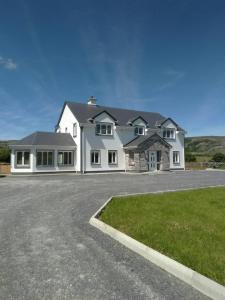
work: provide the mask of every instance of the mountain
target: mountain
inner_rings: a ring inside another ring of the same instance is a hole
[[[185,140],[185,150],[186,152],[190,152],[194,154],[205,154],[212,155],[216,153],[217,152],[221,152],[225,154],[225,136],[201,136],[197,137],[186,137]]]
[[[6,141],[0,141],[0,148],[8,147],[9,145],[14,143],[15,142],[17,141],[15,140],[8,140]]]

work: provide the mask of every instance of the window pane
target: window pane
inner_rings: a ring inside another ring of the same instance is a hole
[[[94,163],[94,152],[91,152],[91,163]]]
[[[101,132],[102,134],[106,134],[106,125],[102,124],[104,125],[101,125]]]
[[[64,165],[67,165],[68,163],[68,152],[64,152]]]
[[[29,165],[30,163],[30,152],[24,152],[24,163],[25,165]]]
[[[143,135],[143,127],[139,127],[139,135]]]
[[[48,164],[47,157],[47,152],[43,152],[43,165],[47,165]]]
[[[111,164],[112,162],[112,152],[110,150],[108,153],[108,163]]]
[[[99,134],[100,134],[100,124],[97,124],[96,127],[96,133]]]
[[[111,135],[112,131],[112,126],[111,125],[107,125],[107,134]]]
[[[113,154],[112,161],[114,163],[116,163],[116,152],[111,153]]]
[[[58,164],[63,164],[63,152],[58,152]]]
[[[72,162],[72,152],[69,152],[68,155],[69,155],[68,164],[70,164],[71,166]]]
[[[42,152],[37,152],[37,166],[42,165]]]
[[[48,152],[48,164],[49,166],[53,165],[53,152]]]
[[[22,157],[23,153],[21,152],[17,152],[17,165],[22,165]]]
[[[135,127],[135,135],[138,135],[138,127]]]
[[[95,163],[99,163],[99,153],[97,152],[95,152],[95,160],[94,158],[95,162]]]

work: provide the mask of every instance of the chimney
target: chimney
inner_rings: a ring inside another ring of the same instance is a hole
[[[87,103],[89,104],[87,105],[96,105],[96,98],[95,98],[92,96],[90,96]]]

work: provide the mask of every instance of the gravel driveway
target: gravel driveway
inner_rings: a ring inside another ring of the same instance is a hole
[[[140,299],[206,299],[203,295],[182,282],[121,245],[88,224],[90,216],[112,195],[203,186],[216,185],[225,185],[225,172],[210,171],[188,172],[179,172],[157,175],[131,175],[119,174],[97,175],[56,175],[0,178],[0,299],[27,299],[31,300],[46,299]]]

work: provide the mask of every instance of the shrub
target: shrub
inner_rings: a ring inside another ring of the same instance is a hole
[[[9,163],[10,161],[10,149],[7,147],[0,147],[0,162],[4,162]]]
[[[225,162],[225,155],[222,153],[215,153],[212,158],[212,161],[217,162]]]
[[[193,154],[189,153],[185,153],[185,161],[188,162],[196,162],[196,158]]]

